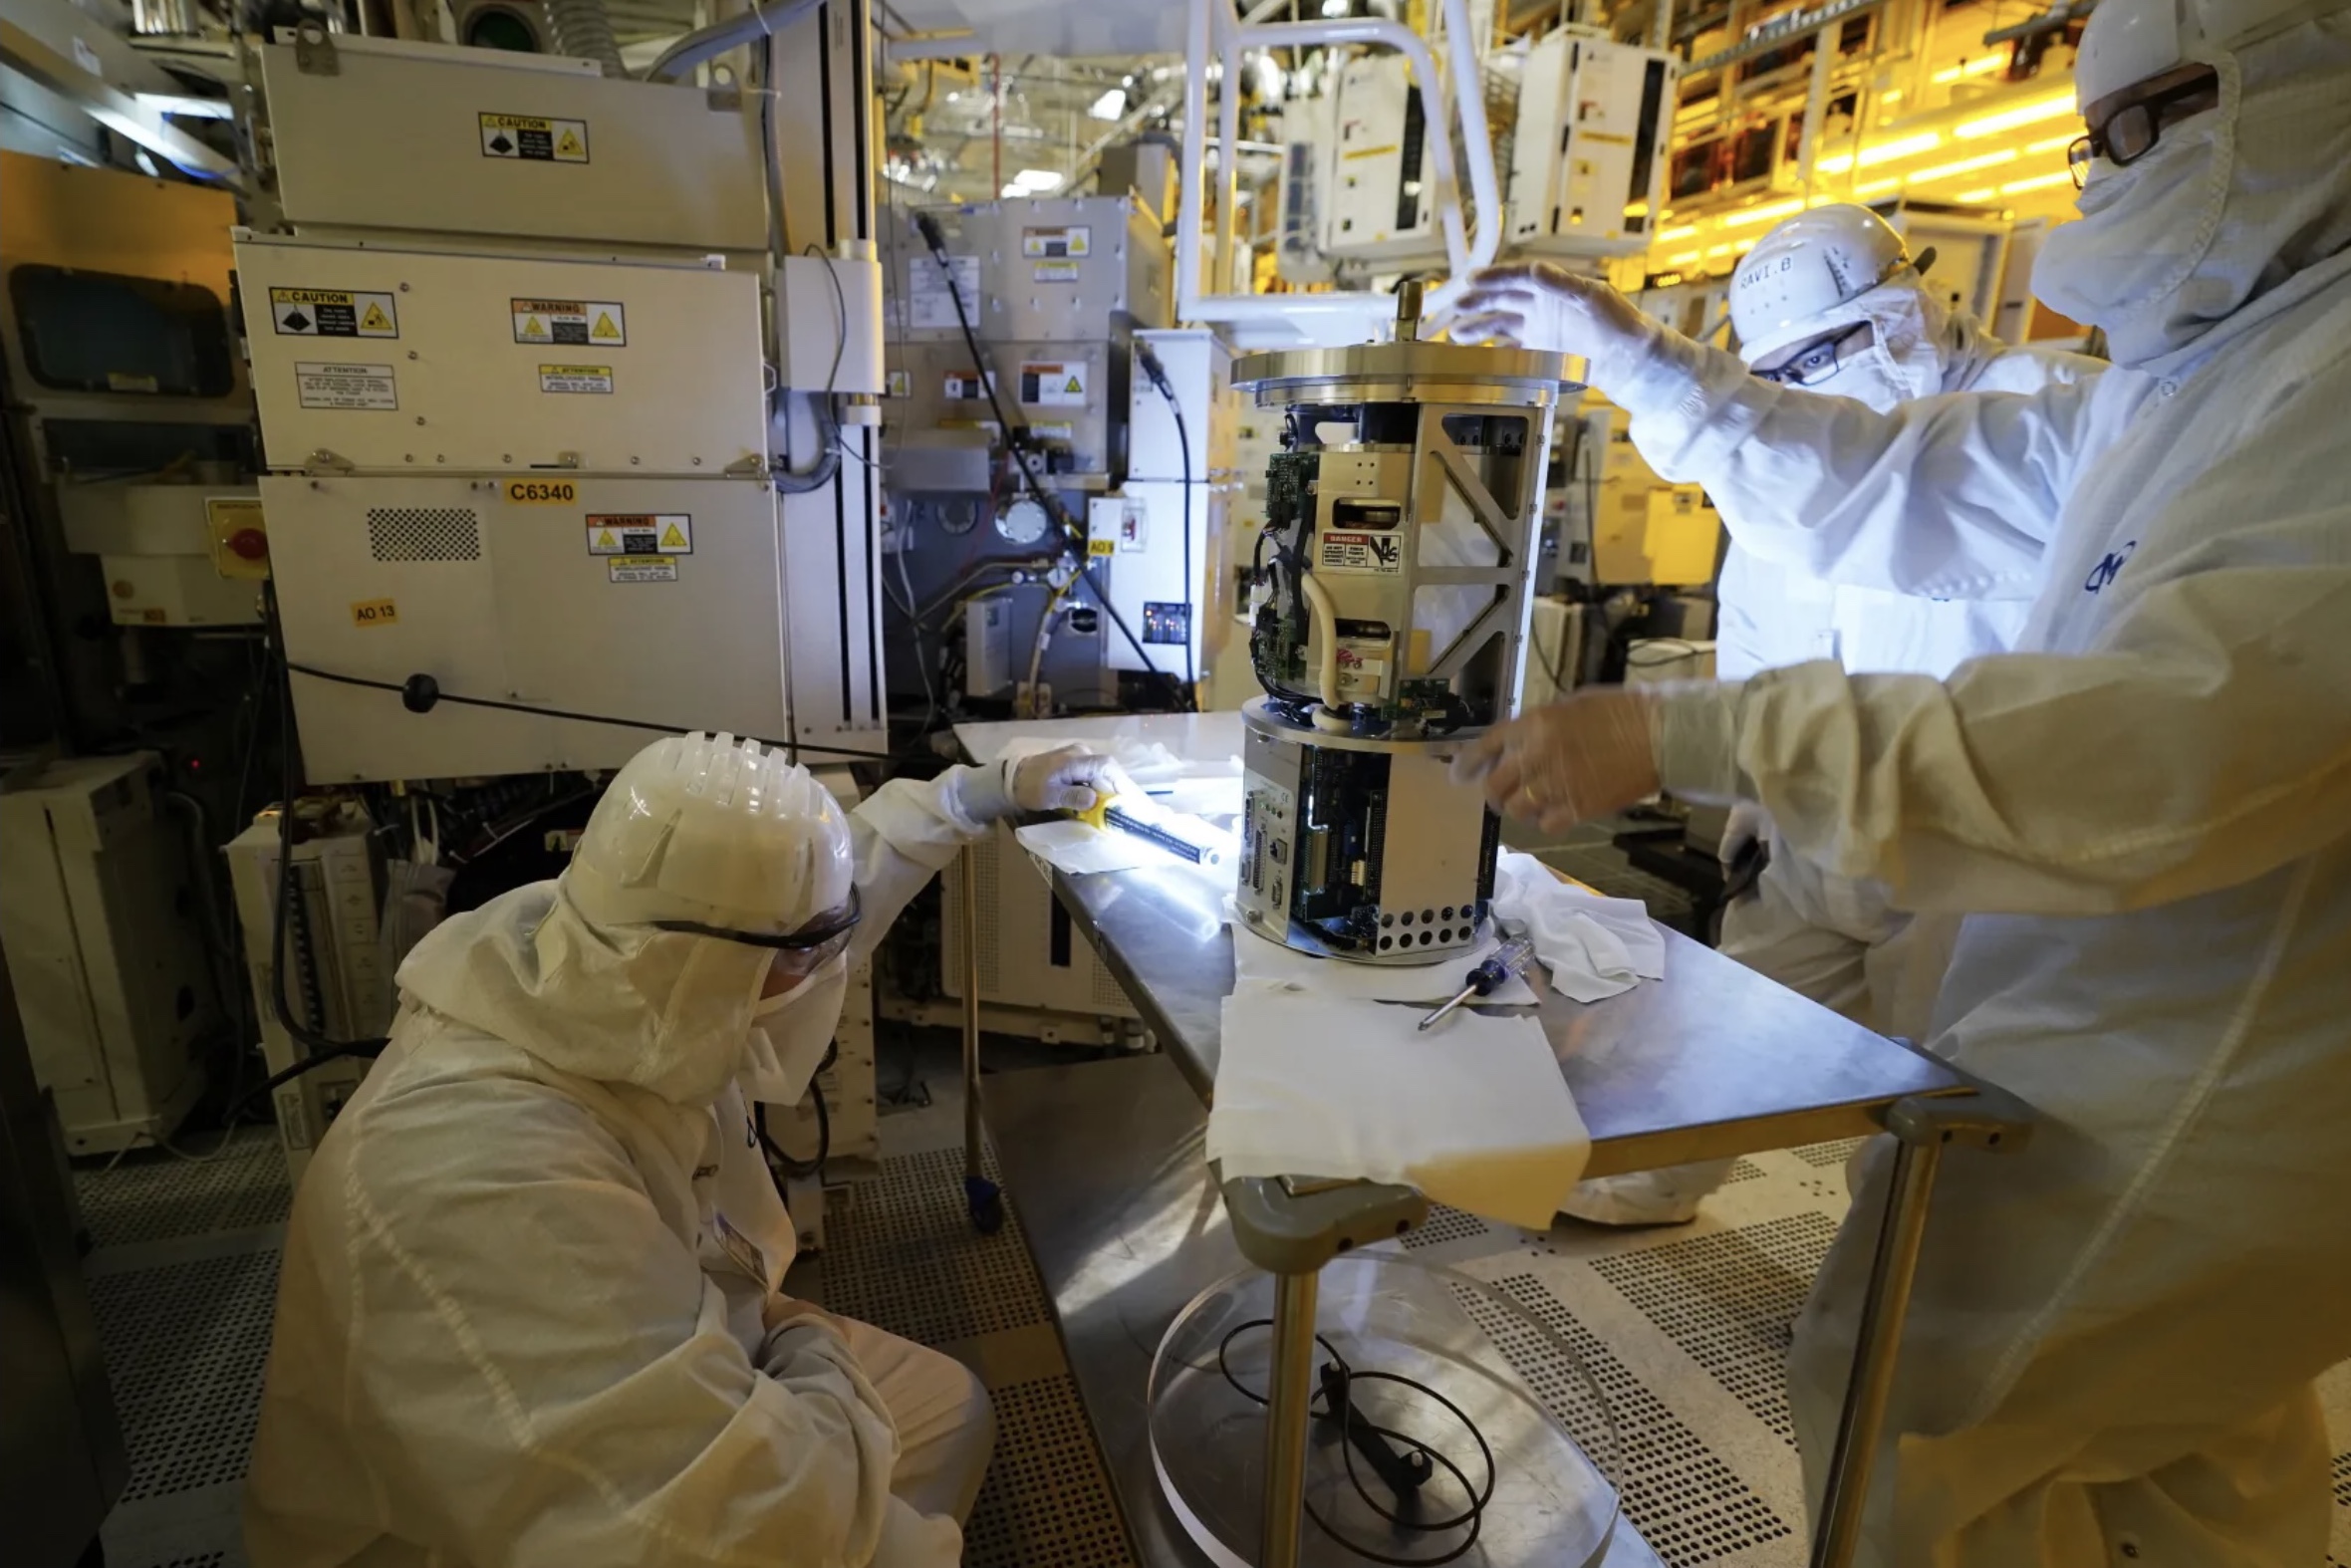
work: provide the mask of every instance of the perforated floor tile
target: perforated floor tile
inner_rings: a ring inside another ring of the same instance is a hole
[[[1412,1249],[1421,1249],[1491,1234],[1491,1228],[1486,1221],[1474,1215],[1443,1204],[1432,1204],[1425,1224],[1403,1236],[1403,1246]]]
[[[893,1157],[881,1163],[881,1178],[839,1190],[828,1213],[824,1270],[826,1307],[919,1342],[934,1345],[1050,1322],[1050,1310],[1027,1251],[1017,1214],[1009,1213],[995,1236],[981,1236],[971,1226],[964,1199],[962,1151],[956,1148]],[[996,1169],[990,1153],[985,1169],[993,1176]]]
[[[162,1151],[137,1151],[112,1169],[86,1163],[75,1170],[76,1187],[94,1248],[179,1238],[282,1222],[289,1214],[291,1195],[283,1152],[274,1127],[242,1127],[217,1157],[210,1155],[218,1134],[190,1133],[184,1146],[204,1159],[183,1159]]]
[[[129,1444],[131,1470],[122,1502],[240,1479],[245,1470],[257,1418],[261,1384],[271,1333],[280,1254],[271,1249],[93,1278],[90,1289],[113,1390]]]
[[[1074,1384],[1064,1375],[991,1392],[998,1428],[995,1457],[965,1529],[964,1568],[1123,1568],[1132,1563],[1117,1508]]]
[[[1793,1321],[1836,1229],[1820,1214],[1802,1214],[1595,1259],[1591,1265],[1727,1390],[1792,1445],[1794,1438],[1786,1388],[1786,1360]]]
[[[1764,1168],[1745,1158],[1740,1158],[1734,1164],[1723,1183],[1725,1185],[1763,1178],[1768,1175]]]
[[[1795,1149],[1793,1153],[1811,1166],[1825,1169],[1842,1167],[1861,1146],[1862,1139],[1849,1139]]]
[[[1496,1281],[1497,1287],[1563,1339],[1591,1376],[1615,1414],[1618,1485],[1625,1514],[1670,1568],[1692,1568],[1792,1536],[1793,1528],[1711,1451],[1703,1441],[1537,1278],[1515,1274]],[[1590,1454],[1604,1455],[1611,1447],[1607,1428],[1582,1381],[1559,1360],[1555,1348],[1480,1294],[1455,1285],[1456,1296],[1522,1378]]]

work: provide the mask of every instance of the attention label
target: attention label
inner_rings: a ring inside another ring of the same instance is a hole
[[[959,299],[963,315],[976,328],[980,322],[981,303],[980,294],[981,268],[978,256],[950,256],[954,294],[949,293],[948,274],[942,271],[934,257],[918,254],[912,260],[906,322],[911,329],[955,331],[959,327],[956,305]]]
[[[1087,367],[1081,363],[1024,363],[1020,368],[1019,401],[1024,404],[1050,406],[1087,404]]]
[[[540,365],[538,369],[540,391],[549,393],[590,393],[609,394],[614,392],[612,368],[602,366],[572,366]]]
[[[621,303],[611,302],[511,299],[513,339],[518,344],[550,345],[565,344],[616,348],[627,345],[625,309]]]
[[[1029,227],[1022,230],[1022,253],[1025,258],[1035,259],[1081,258],[1090,254],[1090,227],[1078,226],[1057,228]]]
[[[393,600],[388,598],[368,601],[354,602],[349,606],[354,627],[365,628],[397,624],[396,606]]]
[[[642,557],[686,555],[692,553],[691,526],[690,514],[590,514],[585,520],[588,553],[593,556]]]
[[[509,503],[570,505],[576,503],[578,494],[576,482],[566,479],[511,478],[503,482],[502,492]]]
[[[272,287],[269,291],[274,330],[280,335],[357,338],[398,338],[394,296],[387,292],[361,292]]]
[[[398,406],[394,369],[389,365],[356,365],[298,362],[295,367],[300,407],[319,409],[396,410]]]
[[[478,115],[481,152],[486,157],[585,164],[590,162],[587,122],[581,121],[482,113]]]
[[[1033,271],[1034,281],[1041,283],[1074,284],[1080,280],[1081,266],[1073,261],[1036,262]]]
[[[616,583],[676,582],[678,575],[676,561],[668,557],[627,557],[614,559],[609,562],[610,581]]]
[[[1403,572],[1401,538],[1395,533],[1325,532],[1317,535],[1315,570],[1338,574],[1394,576]]]

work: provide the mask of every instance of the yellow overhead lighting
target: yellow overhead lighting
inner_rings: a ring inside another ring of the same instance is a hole
[[[1968,139],[1994,134],[2074,113],[2074,95],[2070,91],[2040,99],[1958,125],[1953,133],[1959,137]]]
[[[1702,259],[1702,252],[1694,250],[1667,258],[1667,266],[1678,269],[1694,265]]]
[[[1743,249],[1741,245],[1733,243],[1714,246],[1707,249],[1704,253],[1705,258],[1711,258],[1739,253]]]
[[[1699,232],[1697,225],[1684,225],[1662,231],[1656,236],[1655,243],[1671,243],[1696,236]]]
[[[1995,196],[1995,191],[1989,187],[1960,193],[1954,200],[1964,203],[1977,203],[1991,201]]]
[[[2073,140],[2078,139],[2073,132],[2068,133],[2032,143],[2026,146],[2024,150],[2027,154],[2040,154],[2068,147]]]
[[[1721,228],[1734,228],[1772,221],[1804,209],[1804,202],[1799,198],[1752,207],[1724,215],[1719,221]]]
[[[2008,195],[2070,182],[2071,174],[2069,170],[2062,170],[2054,173],[2045,174],[2004,184],[1999,187],[2001,194]]]
[[[1636,217],[1646,217],[1649,211],[1649,203],[1645,200],[1638,200],[1627,205],[1624,209],[1624,215],[1629,218]]]
[[[1933,85],[1948,85],[1963,79],[1987,74],[2004,69],[2008,63],[2008,55],[1998,54],[1983,57],[1936,73],[1930,78]]]
[[[2013,149],[2004,149],[1999,151],[1980,155],[1910,172],[1906,177],[1913,184],[1929,182],[2015,160],[2020,154]]]
[[[1855,198],[1866,200],[1874,196],[1900,188],[1905,182],[1903,177],[1898,176],[1869,182],[1856,187],[1852,193]]]
[[[1899,89],[1883,91],[1878,101],[1882,104],[1889,104],[1897,102],[1904,97],[1904,91]]]
[[[1843,173],[1855,167],[1867,168],[1934,149],[1942,144],[1942,137],[1938,132],[1928,131],[1865,146],[1857,156],[1847,153],[1819,159],[1815,164],[1817,172],[1831,175]]]

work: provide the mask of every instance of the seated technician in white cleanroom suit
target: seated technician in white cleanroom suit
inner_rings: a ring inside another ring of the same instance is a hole
[[[1918,397],[1949,392],[2030,392],[2098,373],[2104,362],[2051,350],[2009,348],[1934,296],[1895,230],[1865,206],[1832,203],[1784,220],[1756,245],[1734,271],[1728,304],[1742,359],[1761,379],[1826,396],[1853,397],[1881,411]],[[1769,849],[1759,878],[1722,911],[1720,950],[1759,972],[1880,1032],[1923,1039],[1949,950],[1949,921],[1913,922],[1875,882],[1837,878],[1772,842],[1767,815],[1750,801],[1734,806],[1722,858],[1732,865],[1760,839]],[[1756,555],[1732,539],[1717,586],[1716,675],[1729,680],[1816,658],[1836,658],[1851,673],[1915,672],[1945,677],[1969,657],[2008,649],[2023,626],[2029,601],[1940,599],[1836,583]],[[1588,1180],[1562,1205],[1566,1212],[1603,1224],[1650,1224],[1686,1221],[1728,1175],[1731,1161]]]
[[[2351,0],[2103,0],[2087,23],[2075,77],[2085,116],[2083,216],[2052,231],[2034,271],[2039,298],[2107,335],[2113,369],[2039,393],[1932,396],[1885,413],[1760,383],[1734,358],[1670,335],[1604,286],[1563,277],[1506,281],[1472,304],[1529,347],[1581,354],[1661,474],[1705,485],[1751,550],[1874,586],[1955,597],[2042,584],[2016,653],[1974,658],[1951,676],[1855,675],[1824,659],[1721,684],[1590,689],[1492,730],[1470,751],[1491,799],[1550,828],[1619,808],[1653,790],[1760,801],[1791,851],[1843,877],[1882,879],[1908,908],[1965,913],[1928,1047],[2027,1102],[2037,1123],[2025,1148],[1943,1160],[1864,1527],[1869,1568],[2310,1567],[2326,1558],[2329,1451],[2312,1383],[2351,1348]],[[1790,1393],[1809,1489],[1817,1508],[1892,1162],[1883,1143],[1865,1156],[1858,1199],[1794,1330]]]
[[[254,1568],[318,1565],[848,1565],[951,1566],[993,1442],[985,1393],[954,1360],[780,1294],[796,1238],[754,1137],[747,1102],[797,1103],[833,1039],[849,971],[931,875],[999,816],[1093,804],[1104,759],[1071,749],[884,788],[846,814],[810,773],[752,742],[693,735],[660,739],[619,770],[565,873],[445,921],[402,964],[392,1041],[327,1135],[301,1184],[286,1241],[276,1327],[247,1491],[246,1536]]]

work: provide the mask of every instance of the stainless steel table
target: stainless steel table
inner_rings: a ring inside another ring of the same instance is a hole
[[[1538,1014],[1594,1143],[1589,1174],[1610,1175],[1892,1130],[1901,1139],[1825,1505],[1812,1544],[1815,1565],[1842,1565],[1851,1558],[1939,1157],[1948,1144],[2006,1149],[2022,1141],[2026,1119],[2012,1101],[1972,1084],[1941,1062],[1869,1032],[1669,930],[1665,978],[1596,1004],[1578,1005],[1546,992]],[[1178,1215],[1188,1237],[1225,1236],[1214,1261],[1190,1257],[1206,1240],[1187,1240],[1176,1268],[1197,1288],[1234,1265],[1231,1236],[1207,1223],[1216,1208],[1197,1144],[1198,1124],[1178,1128],[1179,1110],[1137,1108],[1136,1117],[1166,1118],[1129,1131],[1157,1153],[1148,1169],[1117,1182],[1049,1176],[1040,1157],[1014,1148],[1062,1138],[1100,1147],[1103,1118],[1059,1118],[1033,1101],[1011,1108],[1021,1126],[997,1125],[999,1151],[1070,1342],[1071,1363],[1101,1434],[1123,1398],[1140,1408],[1150,1349],[1189,1292],[1167,1302],[1157,1321],[1120,1320],[1144,1346],[1141,1363],[1083,1344],[1070,1325],[1101,1296],[1103,1273],[1132,1266],[1137,1253],[1127,1233],[1141,1216]],[[1053,879],[1054,891],[1132,997],[1176,1069],[1203,1101],[1210,1095],[1220,1048],[1219,1006],[1234,984],[1231,939],[1214,897],[1188,879],[1117,873]],[[1239,715],[1211,714],[957,726],[958,737],[976,761],[992,760],[1016,736],[1104,742],[1120,736],[1162,742],[1180,755],[1223,756],[1239,751]],[[1147,1465],[1140,1475],[1116,1474],[1135,1520],[1138,1483],[1156,1493]]]

